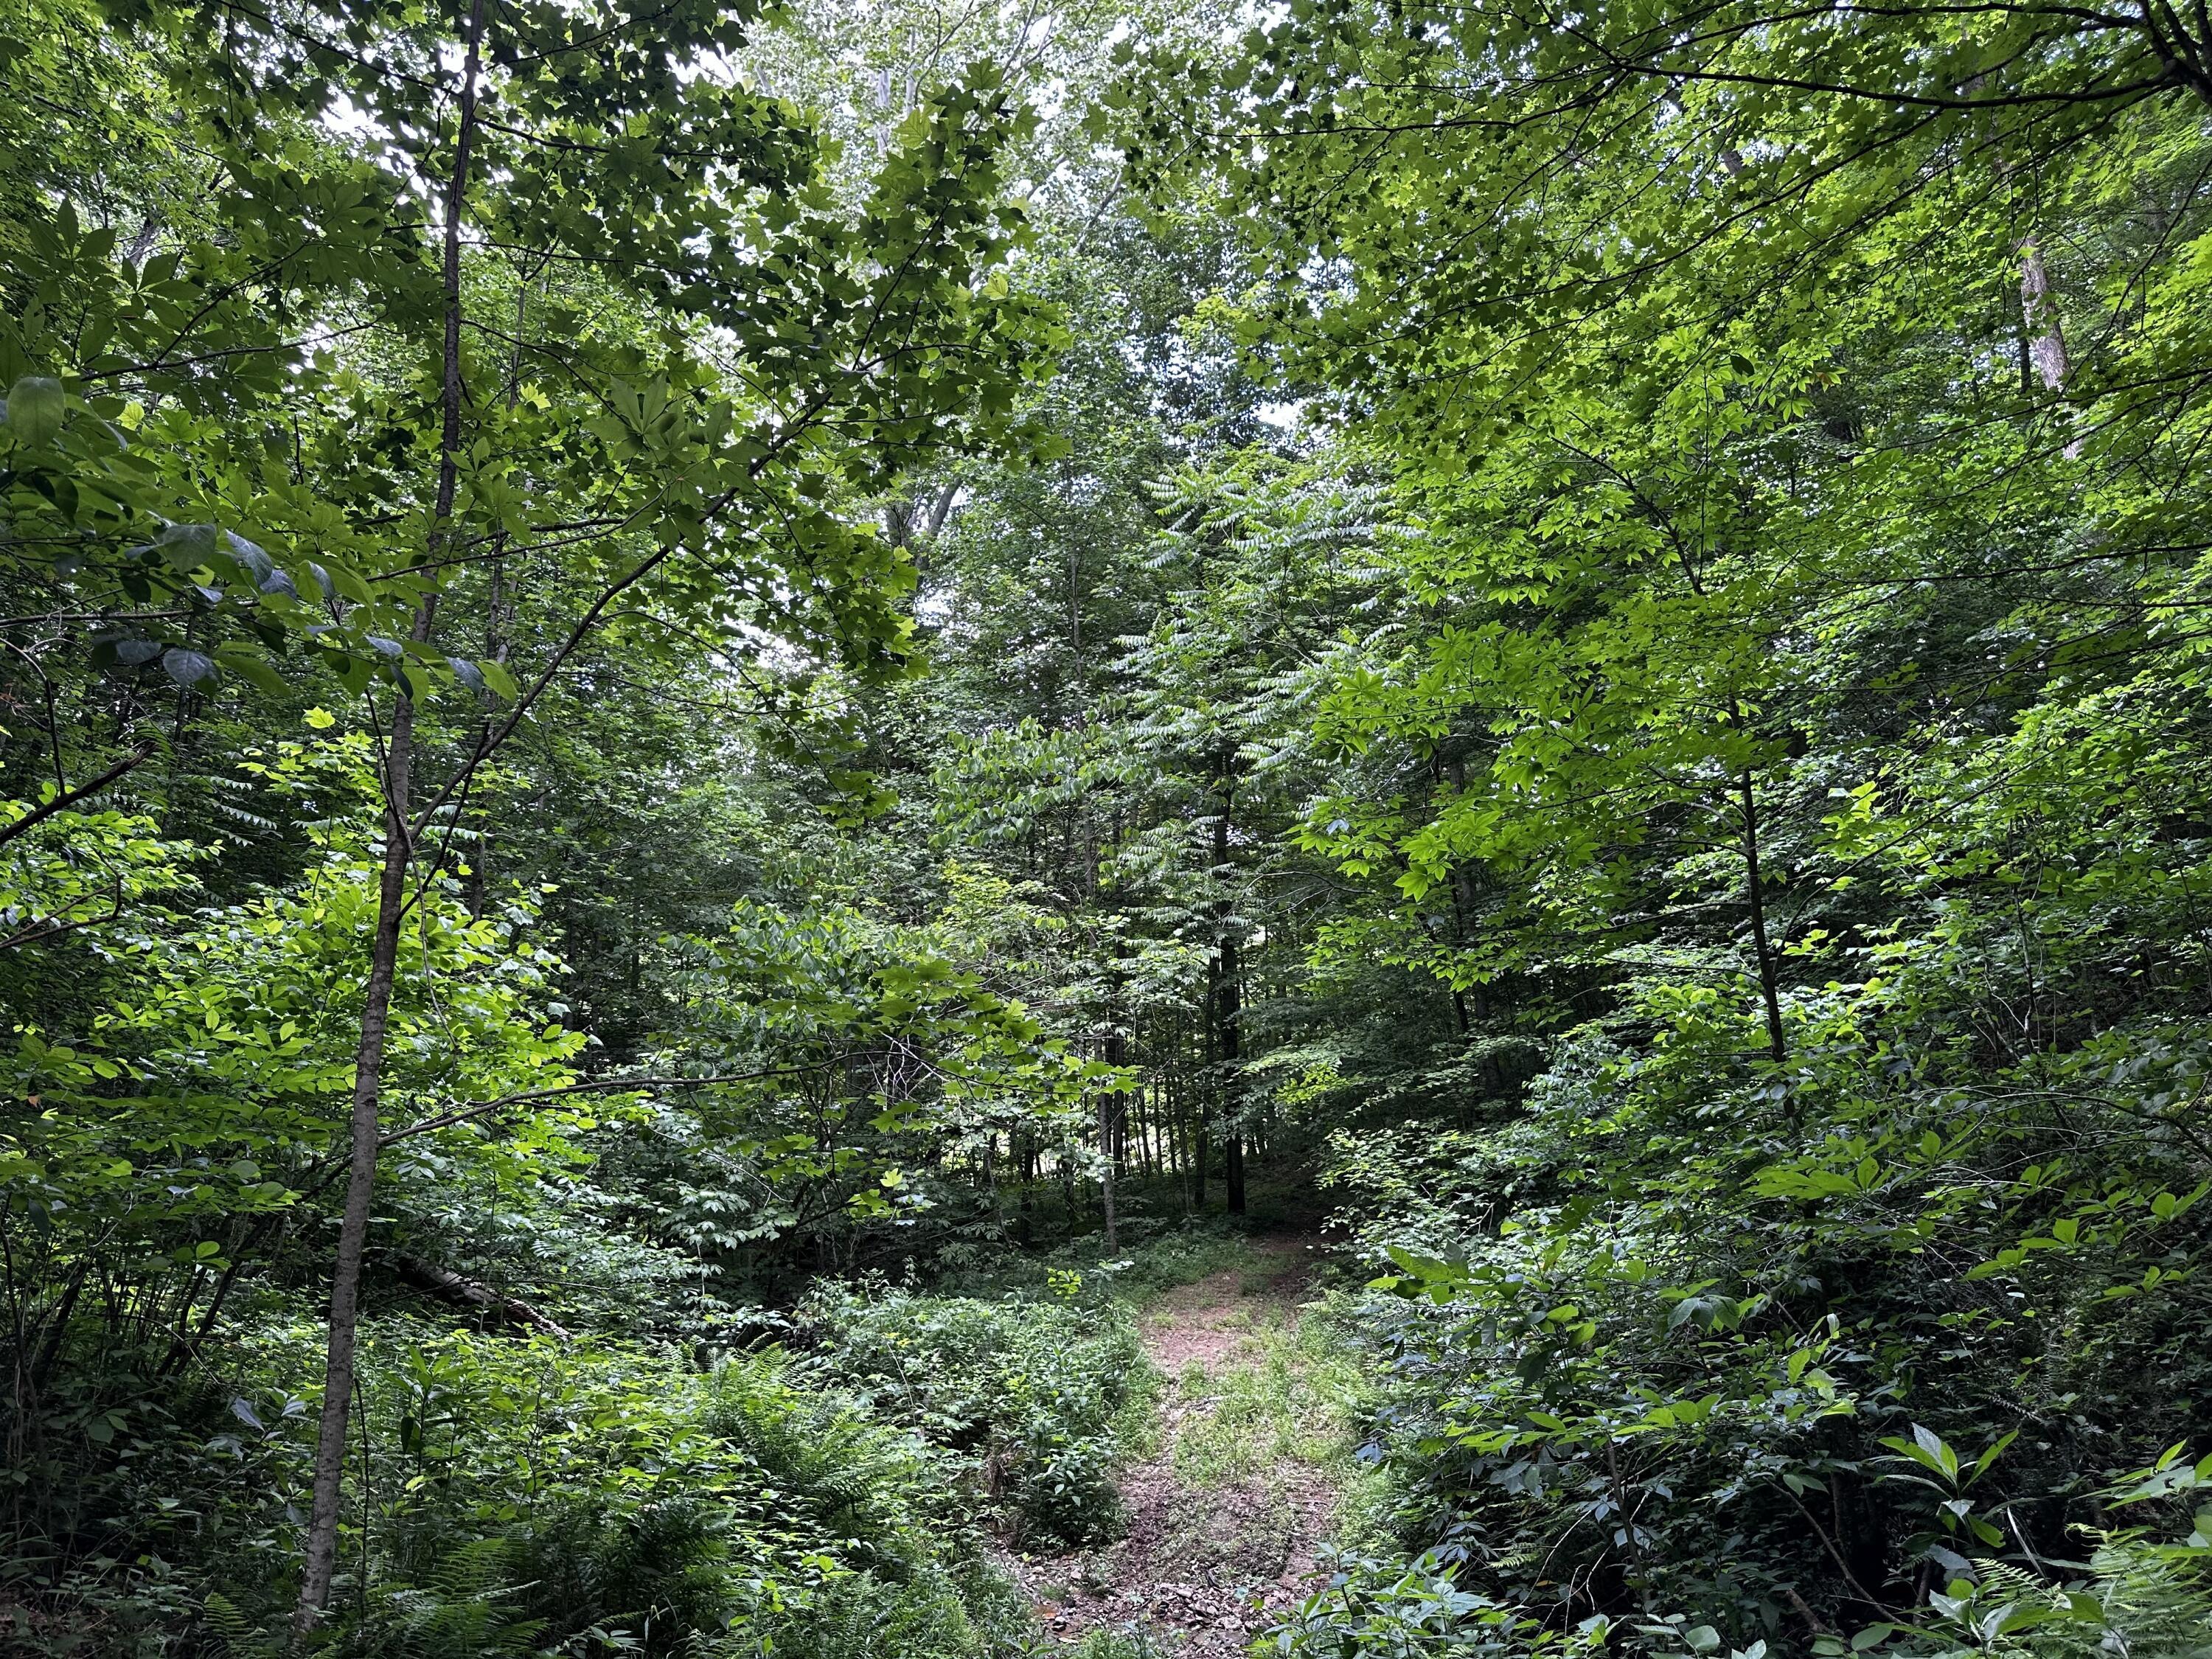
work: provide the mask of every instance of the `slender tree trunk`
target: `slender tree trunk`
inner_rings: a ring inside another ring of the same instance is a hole
[[[378,909],[365,990],[350,1115],[347,1184],[331,1284],[323,1397],[311,1485],[311,1508],[294,1632],[302,1638],[319,1622],[328,1605],[334,1575],[358,1328],[358,1297],[379,1149],[379,1108],[390,1009],[413,853],[412,797],[416,704],[401,680],[393,708],[385,759],[385,849],[380,876]],[[444,377],[441,459],[432,536],[434,553],[448,533],[458,482],[461,409],[459,226],[465,206],[476,120],[483,0],[475,0],[468,26],[454,165],[447,195],[444,244]],[[434,618],[434,598],[425,598],[416,611],[412,635],[417,643],[428,638]]]
[[[1026,1246],[1033,1242],[1035,1235],[1035,1191],[1036,1177],[1036,1151],[1031,1130],[1018,1127],[1010,1133],[1019,1150],[1016,1154],[1019,1186],[1016,1232],[1020,1242]]]
[[[1101,1096],[1097,1121],[1101,1162],[1101,1195],[1105,1246],[1109,1252],[1118,1249],[1115,1187],[1123,1159],[1128,1097],[1119,1090]],[[1127,1038],[1118,1030],[1105,1036],[1103,1058],[1109,1065],[1120,1068],[1127,1064]]]
[[[1216,1006],[1220,1025],[1218,1049],[1223,1121],[1224,1176],[1228,1213],[1240,1216],[1245,1213],[1244,1130],[1242,1121],[1241,1032],[1241,968],[1237,942],[1232,933],[1224,935],[1221,945],[1219,977]]]
[[[1777,966],[1766,925],[1759,845],[1759,822],[1752,775],[1747,769],[1740,779],[1748,912],[1765,1013],[1771,1057],[1778,1063],[1787,1061],[1788,1051],[1778,1000]]]
[[[1172,1162],[1171,1173],[1180,1178],[1188,1176],[1190,1164],[1188,1121],[1185,1114],[1184,1094],[1180,1072],[1168,1078],[1166,1096],[1170,1142]],[[1177,1042],[1178,1060],[1182,1044]]]
[[[1175,1181],[1178,1194],[1188,1204],[1189,1165],[1187,1124],[1183,1097],[1182,1057],[1179,1041],[1172,1052],[1169,1073],[1164,1079],[1162,1099],[1162,1132],[1167,1175]]]
[[[1098,1112],[1098,1130],[1100,1141],[1102,1218],[1105,1249],[1110,1253],[1118,1249],[1117,1221],[1115,1202],[1115,1170],[1113,1154],[1113,1117],[1120,1099],[1119,1094],[1102,1095]]]
[[[1152,1128],[1154,1103],[1153,1084],[1147,1079],[1140,1082],[1134,1097],[1136,1164],[1139,1174],[1147,1179],[1154,1173]]]
[[[507,615],[511,604],[506,564],[508,538],[504,529],[495,535],[489,570],[485,620],[484,655],[504,668],[508,659]],[[469,910],[471,921],[480,920],[487,908],[495,829],[487,813],[470,855]],[[518,405],[522,351],[526,318],[527,276],[518,272],[514,329],[505,397],[506,409],[511,416]],[[479,727],[478,750],[489,745],[492,722],[488,711]]]
[[[1155,1132],[1158,1139],[1162,1175],[1172,1177],[1182,1173],[1178,1151],[1176,1099],[1172,1073],[1176,1056],[1170,1049],[1168,1068],[1158,1076],[1154,1102]]]
[[[386,765],[386,848],[380,878],[379,904],[356,1057],[356,1079],[352,1100],[348,1178],[331,1291],[324,1393],[312,1480],[312,1504],[300,1598],[295,1618],[295,1632],[303,1635],[315,1627],[327,1607],[337,1559],[338,1527],[357,1335],[359,1283],[367,1237],[378,1149],[380,1089],[392,994],[410,864],[409,809],[411,776],[413,710],[411,701],[403,696],[395,705]]]
[[[1245,1213],[1243,1126],[1241,1121],[1241,967],[1233,906],[1224,896],[1217,907],[1218,942],[1208,1007],[1223,1126],[1225,1194],[1228,1212],[1234,1216]],[[1231,823],[1235,783],[1234,751],[1224,746],[1219,754],[1220,810],[1214,824],[1212,875],[1217,883],[1226,883],[1231,869]]]
[[[1207,1110],[1212,1074],[1217,1058],[1214,1048],[1216,1035],[1212,1012],[1212,988],[1209,984],[1202,1058],[1206,1071],[1200,1075],[1206,1079],[1192,1094],[1190,1116],[1190,1150],[1192,1163],[1191,1197],[1194,1210],[1202,1212],[1206,1203],[1209,1156],[1210,1152]]]

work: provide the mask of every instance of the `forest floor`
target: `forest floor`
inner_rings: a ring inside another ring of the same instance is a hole
[[[1152,1422],[1120,1479],[1127,1528],[1116,1542],[1075,1555],[1014,1564],[1047,1628],[1070,1644],[1102,1627],[1143,1636],[1176,1659],[1230,1659],[1310,1591],[1352,1464],[1345,1403],[1352,1381],[1347,1361],[1301,1318],[1322,1259],[1322,1246],[1304,1237],[1255,1241],[1249,1261],[1165,1293],[1142,1318],[1146,1352],[1164,1381]]]

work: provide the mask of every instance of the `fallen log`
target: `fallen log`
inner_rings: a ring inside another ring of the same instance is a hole
[[[574,1340],[569,1331],[523,1300],[504,1295],[484,1284],[410,1254],[393,1252],[386,1255],[392,1266],[406,1282],[452,1303],[507,1322],[532,1328],[563,1340]]]

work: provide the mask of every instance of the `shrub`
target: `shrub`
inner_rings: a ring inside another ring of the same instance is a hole
[[[1431,1552],[1409,1562],[1369,1557],[1342,1557],[1328,1588],[1306,1599],[1268,1638],[1267,1650],[1290,1659],[1356,1659],[1365,1654],[1389,1655],[1393,1659],[1514,1659],[1527,1654],[1561,1659],[1595,1650],[1596,1644],[1583,1633],[1565,1637],[1513,1609],[1458,1586],[1455,1565]]]
[[[984,1510],[1021,1538],[1080,1545],[1111,1536],[1121,1519],[1111,1474],[1116,1450],[1113,1424],[1143,1363],[1131,1322],[1109,1308],[1079,1310],[1065,1299],[1024,1297],[990,1302],[841,1288],[822,1291],[806,1305],[805,1322],[823,1358],[844,1383],[863,1389],[879,1412],[968,1460]]]

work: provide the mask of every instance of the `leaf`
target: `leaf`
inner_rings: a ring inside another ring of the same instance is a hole
[[[2014,1430],[2005,1434],[1984,1450],[1975,1462],[1970,1479],[1978,1479],[2015,1440],[2020,1431]]]
[[[1921,1425],[1912,1425],[1913,1439],[1917,1447],[1924,1454],[1930,1467],[1938,1469],[1948,1476],[1956,1476],[1960,1467],[1956,1453],[1938,1436]]]
[[[215,660],[224,671],[237,673],[259,690],[271,695],[283,695],[290,688],[255,648],[238,642],[230,642],[218,647],[215,653]]]
[[[1926,1551],[1927,1556],[1951,1572],[1970,1577],[1974,1569],[1972,1562],[1956,1552],[1939,1544],[1931,1544]]]
[[[61,431],[66,405],[62,383],[48,376],[25,375],[15,382],[6,396],[7,423],[19,443],[33,449],[49,446]]]
[[[163,652],[161,661],[164,672],[180,686],[194,688],[215,678],[216,666],[211,658],[200,652],[183,647],[170,647]]]
[[[205,567],[216,550],[216,527],[210,523],[170,524],[154,540],[150,546],[169,567],[183,574]]]

